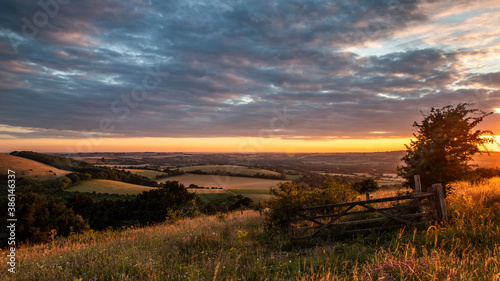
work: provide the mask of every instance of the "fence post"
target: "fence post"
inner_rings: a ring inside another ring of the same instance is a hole
[[[437,183],[432,185],[431,188],[434,195],[433,202],[434,200],[433,207],[435,210],[437,217],[442,223],[446,223],[447,221],[447,213],[445,204],[444,197],[443,187],[441,183]]]
[[[417,194],[422,192],[421,186],[421,182],[420,175],[414,175],[415,187],[415,193],[417,193]]]
[[[415,187],[415,194],[419,194],[422,193],[421,182],[420,175],[414,175]],[[418,213],[422,213],[423,212],[423,208],[422,207],[418,207]]]

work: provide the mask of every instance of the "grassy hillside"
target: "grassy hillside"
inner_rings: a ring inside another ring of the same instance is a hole
[[[8,169],[15,171],[17,177],[20,178],[20,177],[38,179],[43,180],[54,179],[63,175],[70,173],[69,171],[61,170],[51,166],[32,160],[24,158],[11,155],[0,154],[0,174],[7,174]]]
[[[140,175],[146,177],[151,180],[156,180],[158,175],[165,175],[165,173],[157,171],[152,170],[138,169],[125,169],[125,171],[129,171],[132,173]]]
[[[230,165],[202,165],[198,166],[190,166],[178,168],[185,172],[189,172],[197,170],[208,173],[212,172],[216,172],[218,170],[223,172],[227,172],[235,174],[250,175],[255,175],[258,173],[268,175],[280,176],[280,173],[273,171],[263,169],[244,167],[246,166]]]
[[[70,187],[65,190],[71,192],[90,192],[116,194],[129,194],[129,195],[142,193],[144,191],[148,191],[156,188],[139,185],[126,183],[117,181],[107,180],[90,180],[88,181],[84,181]]]
[[[16,255],[18,259],[17,280],[500,280],[500,179],[495,179],[473,186],[464,183],[455,185],[457,192],[446,199],[450,221],[448,227],[431,226],[423,230],[409,229],[335,241],[316,240],[316,247],[288,247],[278,236],[266,235],[260,215],[254,211],[236,212],[227,216],[221,215],[182,220],[175,223],[122,231],[90,232],[58,240],[48,244],[22,247],[17,249]],[[4,249],[0,257],[0,280],[15,280],[7,271],[7,253]]]

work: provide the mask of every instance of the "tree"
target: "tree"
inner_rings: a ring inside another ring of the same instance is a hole
[[[405,186],[414,188],[414,175],[421,175],[422,189],[425,190],[435,183],[442,183],[446,192],[449,188],[448,184],[454,181],[466,179],[472,170],[469,162],[475,154],[481,154],[488,151],[486,144],[492,144],[496,143],[493,132],[486,130],[474,129],[486,117],[492,114],[478,109],[469,109],[472,104],[461,103],[455,106],[449,105],[439,109],[432,108],[428,115],[423,114],[424,120],[420,123],[414,122],[413,126],[418,132],[413,134],[416,139],[412,140],[409,145],[405,145],[407,154],[401,159],[406,165],[398,168],[398,174],[406,180]]]
[[[377,181],[376,180],[372,178],[368,178],[354,183],[353,188],[354,189],[360,193],[363,193],[376,191],[380,188]]]

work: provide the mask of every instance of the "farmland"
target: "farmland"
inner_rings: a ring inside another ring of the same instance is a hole
[[[125,171],[128,171],[132,173],[147,177],[147,178],[151,180],[155,180],[157,179],[156,177],[161,175],[165,175],[165,173],[158,171],[153,170],[137,169],[125,169]]]
[[[233,194],[240,194],[249,198],[255,201],[266,201],[271,197],[268,193],[270,188],[275,187],[281,182],[288,182],[286,181],[256,178],[207,175],[185,174],[185,175],[170,177],[161,180],[160,182],[171,181],[178,181],[186,186],[193,184],[206,187],[221,187],[224,189],[187,189],[192,192],[197,192],[199,197],[203,200],[209,198],[207,194],[218,194],[222,193]],[[215,198],[218,195],[210,195]]]
[[[191,184],[195,184],[200,186],[209,187],[221,187],[224,189],[254,189],[267,190],[271,187],[275,187],[281,182],[287,182],[280,180],[262,179],[258,178],[236,177],[227,176],[207,175],[186,174],[185,175],[170,177],[161,180],[160,182],[171,181],[177,181],[187,186]]]
[[[61,170],[45,164],[25,158],[9,155],[4,154],[0,154],[0,170],[5,172],[9,169],[15,172],[18,177],[22,177],[42,180],[55,179],[61,176],[65,175],[69,173],[69,171]]]
[[[268,170],[256,168],[252,168],[244,166],[234,165],[202,165],[198,166],[189,166],[178,168],[185,172],[190,172],[198,170],[202,172],[213,173],[218,171],[230,173],[235,174],[239,174],[252,176],[257,174],[261,174],[275,176],[279,176],[280,173]]]
[[[126,194],[130,195],[134,194],[138,194],[144,191],[149,191],[155,188],[150,187],[132,184],[121,182],[109,180],[102,180],[94,180],[84,181],[70,187],[65,191],[72,192],[87,192],[91,193],[94,192],[98,193],[121,194]]]

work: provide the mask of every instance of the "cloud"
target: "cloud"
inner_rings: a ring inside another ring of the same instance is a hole
[[[449,1],[360,1],[348,2],[322,1],[269,1],[223,0],[211,2],[189,1],[72,1],[67,4],[59,4],[57,12],[47,18],[47,24],[38,26],[34,34],[23,33],[23,17],[35,24],[36,16],[47,12],[36,2],[7,0],[0,14],[0,117],[5,128],[29,128],[29,133],[0,131],[15,137],[81,137],[87,132],[104,132],[107,137],[256,137],[264,130],[271,130],[274,137],[323,139],[342,138],[404,137],[411,135],[411,124],[421,117],[420,110],[454,103],[474,101],[484,108],[499,107],[497,78],[499,69],[485,73],[470,71],[475,67],[496,52],[496,32],[491,30],[498,22],[488,17],[499,11],[488,11],[473,3],[471,12],[461,4]],[[272,128],[278,113],[284,110],[289,114],[286,124],[277,131]],[[391,48],[382,52],[368,53],[371,48],[378,49]],[[473,47],[470,43],[477,40],[485,43]],[[489,31],[476,31],[487,27]]]

